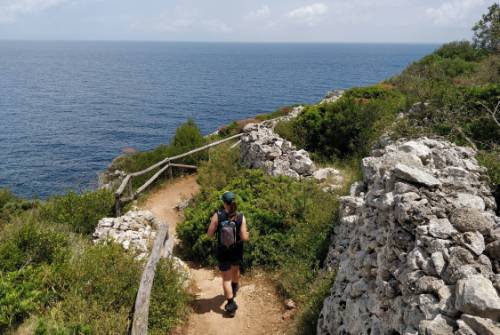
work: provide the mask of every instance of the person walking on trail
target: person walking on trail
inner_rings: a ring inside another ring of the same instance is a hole
[[[234,192],[225,192],[222,196],[223,208],[214,214],[211,220],[207,233],[210,237],[217,236],[217,242],[216,255],[219,269],[222,273],[222,281],[224,294],[227,302],[224,308],[228,315],[234,316],[238,307],[234,299],[239,288],[240,272],[240,268],[243,258],[243,241],[249,241],[249,235],[246,220],[243,214],[238,212]]]

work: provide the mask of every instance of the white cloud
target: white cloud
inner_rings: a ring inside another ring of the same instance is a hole
[[[255,20],[262,19],[270,17],[271,13],[270,7],[267,5],[265,5],[260,8],[256,10],[252,11],[245,16],[245,19],[251,20]]]
[[[16,21],[20,15],[32,13],[42,11],[52,7],[58,6],[68,0],[0,0],[0,23],[11,23]]]
[[[425,14],[428,18],[432,20],[435,24],[444,25],[455,23],[462,21],[475,9],[486,4],[486,0],[451,0],[443,3],[438,7],[433,7],[426,9]],[[465,23],[470,24],[469,21]]]
[[[292,19],[300,23],[303,23],[311,26],[315,24],[318,20],[318,18],[327,12],[328,8],[324,3],[316,3],[306,6],[300,7],[289,12],[287,16]]]

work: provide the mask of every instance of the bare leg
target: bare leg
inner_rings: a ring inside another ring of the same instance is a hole
[[[240,266],[236,265],[237,266],[231,266],[232,283],[238,284],[240,280]]]
[[[233,293],[231,285],[232,275],[232,273],[231,268],[230,270],[222,272],[223,289],[224,293],[226,299],[232,299],[233,297]]]

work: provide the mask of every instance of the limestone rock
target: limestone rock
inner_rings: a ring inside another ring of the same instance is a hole
[[[500,280],[500,219],[493,213],[496,207],[483,170],[474,158],[474,150],[457,146],[443,140],[421,138],[408,141],[386,142],[362,160],[363,181],[351,188],[350,196],[339,198],[339,217],[325,262],[325,271],[336,271],[336,279],[328,297],[324,301],[317,325],[317,333],[321,335],[361,334],[403,334],[407,335],[426,334],[458,334],[463,335],[488,334],[485,329],[495,329],[498,320]]]
[[[331,168],[322,168],[318,169],[305,150],[297,150],[292,143],[280,137],[274,130],[275,125],[280,121],[285,120],[289,120],[299,115],[303,108],[301,105],[293,108],[291,112],[284,116],[274,119],[265,121],[259,124],[247,124],[243,129],[243,136],[241,137],[240,154],[240,162],[244,167],[253,168],[260,168],[270,175],[275,176],[287,176],[296,179],[312,177],[322,184],[320,185],[325,192],[335,191],[342,187],[344,179],[338,170]],[[335,95],[337,98],[341,95]]]
[[[129,211],[123,216],[116,218],[104,218],[100,220],[93,234],[94,242],[103,242],[110,239],[122,245],[125,250],[134,249],[138,254],[138,258],[143,258],[149,253],[149,247],[153,244],[160,221],[149,211]]]
[[[431,187],[440,185],[441,183],[440,181],[428,173],[422,170],[401,164],[397,164],[394,169],[395,176],[401,178],[401,179]]]
[[[450,220],[455,227],[461,232],[473,232],[478,231],[482,234],[488,234],[489,230],[493,227],[493,221],[490,217],[483,214],[479,209],[475,208],[465,207],[461,207],[463,208],[458,208],[451,213]]]
[[[480,275],[473,275],[473,276],[458,281],[456,287],[456,298],[455,305],[457,310],[470,314],[490,318],[495,320],[500,319],[500,299],[492,283],[487,279]]]
[[[500,325],[492,321],[492,320],[466,314],[463,314],[461,318],[465,321],[465,323],[479,335],[500,335]]]

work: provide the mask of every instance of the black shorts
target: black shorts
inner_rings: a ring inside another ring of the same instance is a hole
[[[231,266],[239,266],[242,264],[243,256],[243,243],[238,243],[233,247],[229,250],[219,246],[216,250],[216,258],[218,261],[218,266],[220,271],[228,271]]]
[[[229,260],[225,261],[219,261],[218,266],[219,270],[223,272],[230,270],[231,266],[240,266],[241,264],[241,260]]]

